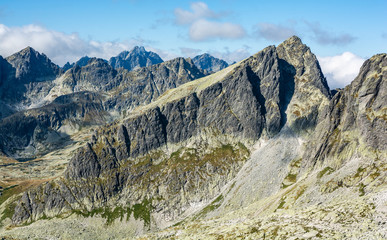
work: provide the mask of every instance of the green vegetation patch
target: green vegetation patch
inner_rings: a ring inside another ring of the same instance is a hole
[[[318,173],[317,176],[318,179],[321,179],[324,175],[328,175],[332,173],[333,171],[334,173],[334,169],[330,167],[326,167]]]
[[[135,219],[141,219],[144,221],[144,225],[146,226],[150,226],[151,220],[151,212],[153,208],[152,205],[152,201],[147,199],[145,199],[139,204],[135,204],[132,209],[134,216]]]
[[[364,171],[365,173],[366,168],[359,167],[357,170],[356,174],[354,176],[355,178],[360,177],[361,177],[361,174],[362,176]]]
[[[223,195],[219,195],[217,198],[204,208],[198,213],[194,219],[198,219],[205,216],[209,213],[219,208],[222,203],[224,199]]]
[[[3,190],[1,195],[0,196],[0,205],[2,204],[10,197],[21,192],[22,190],[21,186],[16,185],[12,185],[12,186],[7,187]]]
[[[106,207],[102,207],[94,209],[90,211],[80,210],[73,210],[73,213],[86,217],[100,216],[106,219],[106,225],[110,225],[117,219],[123,220],[126,215],[126,221],[128,221],[133,212],[134,219],[139,220],[137,219],[143,220],[145,226],[150,228],[151,220],[151,212],[153,209],[152,204],[152,200],[144,199],[141,203],[133,205],[132,207],[123,207],[119,206],[113,209]]]
[[[0,218],[0,228],[3,224],[2,223],[5,219],[9,218],[11,219],[14,214],[15,209],[16,205],[16,203],[14,202],[9,204],[8,204],[5,208]]]
[[[281,188],[283,188],[283,189],[288,187],[292,185],[296,182],[297,176],[296,174],[291,174],[289,173],[285,178],[282,184]]]
[[[364,196],[365,194],[365,189],[366,185],[364,183],[360,183],[359,185],[359,189],[360,195],[358,196]]]
[[[279,209],[283,209],[284,206],[286,202],[285,203],[285,198],[282,198],[280,203],[276,210]]]
[[[289,172],[287,176],[283,180],[281,188],[286,188],[294,184],[297,180],[297,174],[299,167],[300,169],[302,158],[298,159],[296,159],[292,161],[289,165]]]

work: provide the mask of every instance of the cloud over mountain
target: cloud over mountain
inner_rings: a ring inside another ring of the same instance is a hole
[[[62,65],[68,61],[75,61],[85,55],[98,57],[107,59],[121,52],[121,51],[130,49],[136,45],[142,45],[143,43],[141,39],[132,39],[131,41],[123,42],[111,42],[87,41],[80,38],[78,34],[74,33],[70,34],[54,31],[38,25],[32,24],[19,27],[9,27],[0,23],[0,54],[4,57],[8,56],[28,46],[32,47],[38,51],[44,53],[57,64]]]
[[[236,39],[244,37],[246,34],[245,30],[241,26],[237,24],[229,23],[211,22],[204,19],[199,20],[194,22],[190,27],[189,35],[191,40],[196,41],[202,41],[211,39],[220,38]]]
[[[189,38],[194,41],[203,41],[215,39],[237,39],[242,38],[246,36],[246,31],[241,25],[233,23],[227,22],[223,22],[219,21],[225,14],[220,13],[216,13],[210,9],[206,3],[200,2],[195,2],[190,4],[191,12],[180,8],[176,8],[174,12],[175,18],[175,22],[179,25],[189,25]],[[214,21],[215,18],[218,21]]]
[[[345,52],[340,55],[324,57],[318,57],[319,62],[323,72],[326,77],[328,82],[331,89],[336,88],[342,88],[349,84],[357,75],[362,64],[366,60],[350,52]]]
[[[268,22],[263,22],[258,24],[254,27],[256,28],[255,35],[259,37],[261,37],[267,40],[276,41],[282,41],[293,35],[296,35],[296,31],[292,28],[277,24],[267,23]]]
[[[202,2],[194,2],[190,4],[191,11],[189,11],[179,8],[175,8],[174,13],[176,18],[175,20],[177,24],[181,24],[182,25],[186,24],[190,24],[197,20],[205,18],[217,18],[221,15],[216,13],[209,9],[208,5]]]
[[[315,41],[322,45],[332,45],[343,46],[348,44],[351,43],[357,39],[353,36],[347,33],[335,34],[337,33],[330,32],[322,28],[319,23],[315,23],[305,22],[306,24],[309,28],[309,30],[312,34]]]

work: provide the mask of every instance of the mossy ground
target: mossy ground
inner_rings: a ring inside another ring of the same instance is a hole
[[[132,206],[128,206],[124,207],[120,206],[115,207],[114,209],[109,207],[104,207],[96,208],[90,211],[82,210],[73,210],[73,213],[80,215],[84,217],[89,217],[100,216],[106,219],[106,225],[110,225],[117,219],[123,221],[126,216],[126,221],[128,221],[132,215],[137,220],[141,220],[144,222],[144,226],[149,228],[151,223],[151,212],[153,208],[152,205],[152,200],[144,199],[141,203],[135,204]]]
[[[220,206],[222,203],[224,198],[223,195],[219,195],[217,198],[204,208],[194,217],[194,219],[198,219],[204,217],[209,213],[220,207]]]

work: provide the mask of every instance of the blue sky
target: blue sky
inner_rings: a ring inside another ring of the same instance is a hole
[[[107,59],[116,55],[123,50],[129,50],[136,45],[143,45],[149,50],[157,52],[165,61],[178,56],[190,57],[206,52],[230,62],[240,60],[259,51],[269,45],[277,45],[290,36],[297,35],[307,44],[318,57],[325,74],[333,87],[341,87],[348,83],[357,73],[362,62],[376,53],[386,52],[387,42],[387,0],[361,1],[264,1],[260,0],[248,1],[224,0],[211,1],[121,0],[69,0],[65,1],[33,0],[0,0],[0,55],[5,57],[29,45],[50,57],[55,63],[62,65],[67,61],[73,62],[85,55],[100,57]]]

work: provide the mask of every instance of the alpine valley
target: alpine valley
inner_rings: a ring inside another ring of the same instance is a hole
[[[73,64],[68,63],[62,68],[54,64],[47,56],[28,47],[6,58],[0,57],[0,239],[387,239],[387,53],[374,55],[363,64],[357,77],[345,89],[330,90],[316,57],[298,37],[293,36],[277,46],[270,46],[244,60],[230,65],[205,53],[192,59],[178,58],[164,62],[157,54],[138,47],[107,60],[85,56]]]

